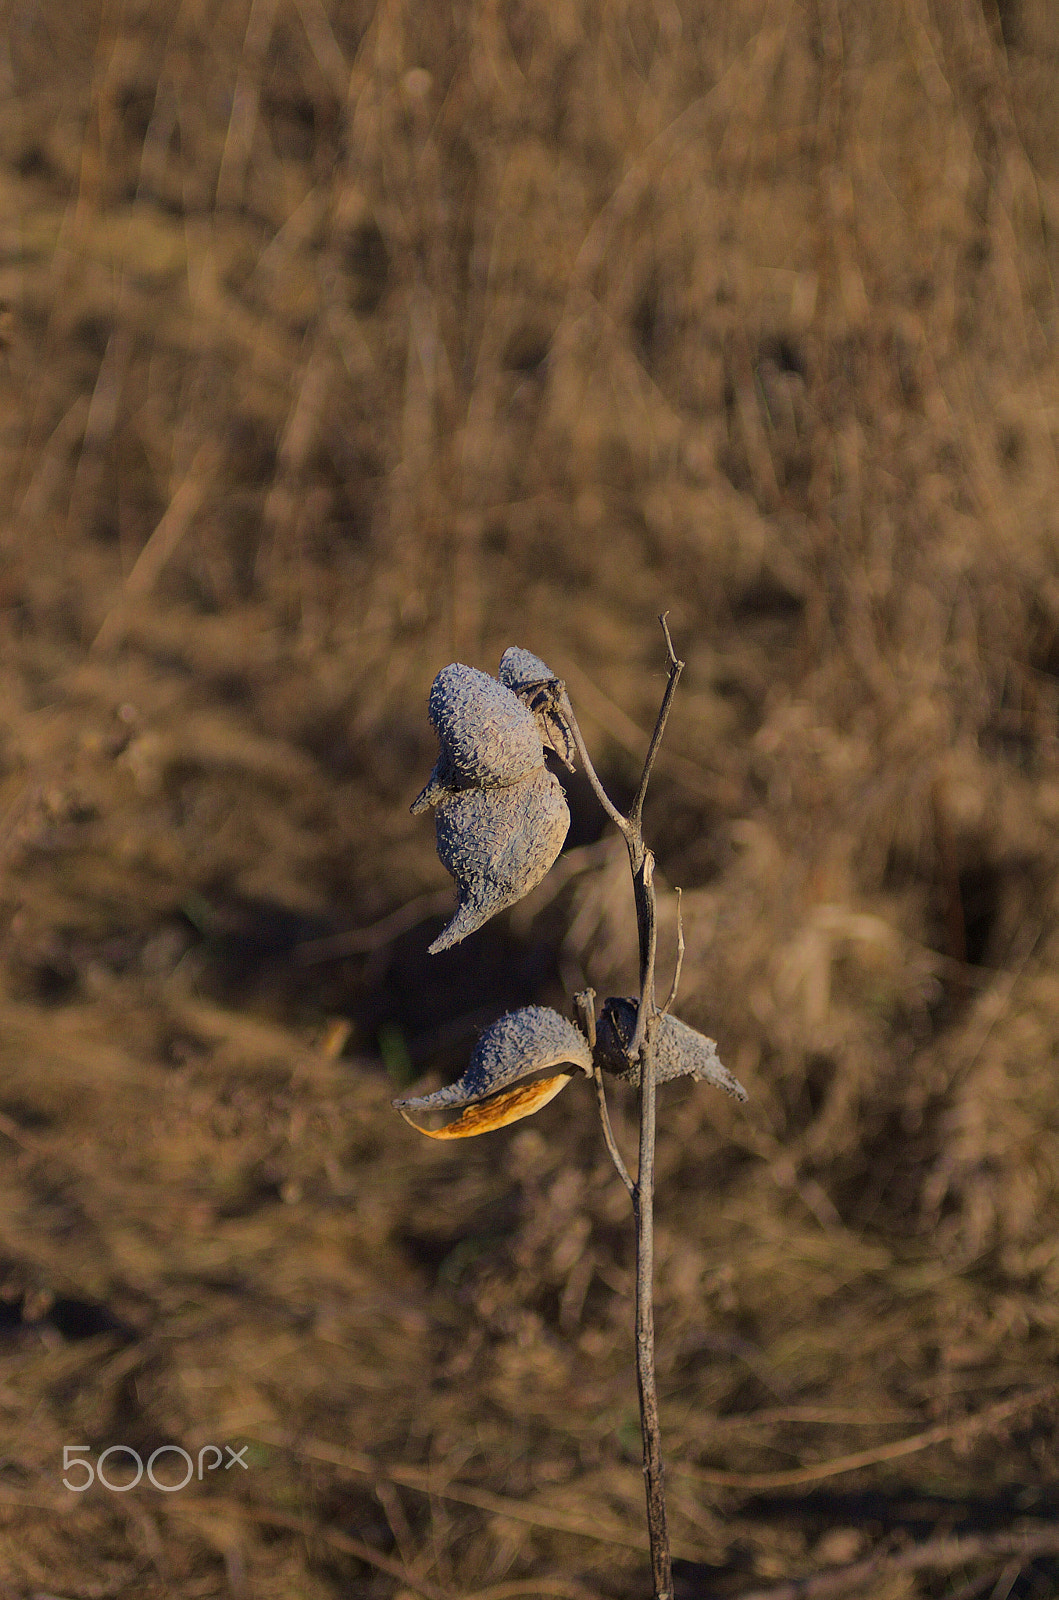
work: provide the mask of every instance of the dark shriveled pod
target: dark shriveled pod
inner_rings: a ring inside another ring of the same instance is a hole
[[[439,757],[429,781],[410,809],[416,814],[454,794],[472,788],[507,787],[544,765],[543,738],[535,715],[512,690],[487,674],[458,662],[444,668],[435,679],[429,695],[429,717],[439,737]]]
[[[481,1034],[464,1077],[432,1095],[394,1100],[393,1105],[417,1130],[437,1139],[468,1137],[494,1130],[531,1114],[553,1099],[578,1072],[591,1075],[592,1058],[587,1039],[576,1026],[550,1008],[532,1006],[505,1015]],[[423,1126],[408,1113],[458,1112],[454,1119],[436,1130]]]
[[[740,1101],[748,1099],[745,1089],[720,1061],[715,1042],[671,1015],[659,1015],[654,1044],[655,1078],[660,1083],[684,1076],[718,1086]],[[635,1086],[640,1086],[640,1062],[629,1062],[627,1052],[635,1033],[639,1005],[635,999],[611,997],[605,1001],[598,1024],[595,1060],[602,1069]]]
[[[534,713],[545,745],[556,753],[570,771],[574,772],[576,748],[570,732],[557,708],[564,685],[539,657],[520,647],[509,647],[501,658],[498,675],[499,681],[517,695]]]
[[[454,918],[428,949],[433,954],[456,944],[500,911],[516,903],[542,880],[558,856],[569,829],[570,815],[562,788],[556,778],[542,766],[518,782],[501,788],[470,789],[447,797],[438,803],[436,813],[437,852],[441,861],[457,882],[458,908]]]

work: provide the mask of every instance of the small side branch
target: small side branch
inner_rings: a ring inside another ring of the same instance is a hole
[[[606,814],[627,840],[630,835],[630,825],[608,796],[596,772],[572,707],[567,690],[563,684],[559,697],[557,709],[568,728],[591,786]]]
[[[636,795],[628,815],[628,822],[638,828],[648,785],[656,756],[664,733],[677,684],[686,663],[676,657],[667,621],[668,611],[659,617],[667,645],[669,675],[667,685],[645,761]]]
[[[683,930],[681,902],[682,898],[682,891],[679,887],[675,890],[677,901],[676,913],[677,919],[676,935],[677,939],[677,953],[673,980],[669,994],[661,1010],[662,1014],[669,1013],[677,997],[685,952],[685,944]]]
[[[595,1063],[593,1069],[593,1077],[604,1138],[613,1163],[635,1206],[635,1186],[622,1156],[612,1129],[601,1068]],[[596,1046],[595,991],[588,988],[574,995],[574,1003],[579,1022],[593,1052]]]
[[[614,1165],[633,1202],[635,1209],[637,1187],[628,1170],[616,1141],[611,1124],[601,1069],[596,1064],[593,1074],[600,1116],[605,1142]]]

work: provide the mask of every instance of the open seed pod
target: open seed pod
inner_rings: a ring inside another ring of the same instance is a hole
[[[553,1099],[577,1073],[591,1074],[592,1058],[587,1040],[576,1026],[550,1008],[533,1006],[504,1015],[481,1034],[464,1077],[432,1095],[395,1100],[392,1105],[419,1131],[437,1140],[467,1137],[494,1130],[531,1114]],[[457,1114],[438,1129],[426,1127],[409,1113],[430,1115],[437,1112]]]
[[[498,912],[517,902],[541,881],[555,861],[569,830],[570,815],[560,783],[543,765],[518,782],[499,788],[471,789],[449,796],[438,804],[436,815],[437,852],[441,861],[457,882],[458,908],[455,917],[428,949],[433,954],[456,944]]]
[[[538,656],[518,647],[509,647],[500,661],[498,680],[517,695],[534,713],[545,744],[556,753],[571,772],[575,770],[576,749],[567,725],[556,709],[564,685]]]
[[[440,803],[451,794],[467,789],[505,786],[518,781],[543,764],[543,740],[536,716],[512,690],[488,675],[458,662],[439,671],[430,691],[429,716],[439,738],[439,756],[431,777],[411,808],[413,814]]]
[[[745,1101],[748,1093],[719,1060],[716,1043],[669,1014],[659,1017],[655,1041],[656,1081],[660,1083],[684,1076],[717,1085],[739,1100]],[[638,1087],[640,1079],[640,1062],[629,1063],[627,1051],[635,1033],[639,1005],[635,999],[610,997],[605,1001],[598,1024],[595,1060],[601,1068]]]

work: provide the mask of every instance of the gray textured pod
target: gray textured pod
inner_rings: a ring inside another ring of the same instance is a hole
[[[540,727],[532,711],[509,688],[481,671],[455,662],[438,672],[429,695],[429,717],[439,737],[440,753],[431,778],[411,808],[414,814],[462,789],[503,786],[516,782],[543,764],[543,745]]]
[[[542,766],[518,782],[499,788],[470,789],[443,799],[436,810],[437,849],[440,860],[457,882],[458,908],[454,918],[428,949],[434,954],[459,942],[498,912],[517,902],[541,881],[557,857],[569,829],[570,815],[562,788],[555,777]]]
[[[428,1096],[401,1098],[392,1103],[398,1110],[439,1111],[459,1109],[482,1102],[519,1084],[532,1080],[561,1064],[569,1065],[569,1077],[579,1070],[588,1076],[592,1070],[592,1057],[588,1042],[578,1027],[550,1008],[533,1005],[505,1015],[481,1033],[466,1072],[460,1080]]]
[[[714,1084],[741,1101],[748,1099],[745,1089],[719,1060],[715,1042],[669,1014],[660,1017],[655,1040],[656,1081],[661,1083],[683,1076]],[[597,1028],[596,1061],[603,1069],[635,1086],[640,1084],[640,1062],[630,1063],[626,1052],[635,1032],[639,1003],[634,999],[610,997],[604,1004]]]
[[[555,752],[571,772],[575,770],[576,747],[565,722],[555,708],[565,686],[539,657],[520,647],[509,647],[501,658],[498,675],[499,681],[517,695],[535,714],[545,744]]]

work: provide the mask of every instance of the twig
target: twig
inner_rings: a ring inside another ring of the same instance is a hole
[[[633,1197],[637,1239],[636,1286],[636,1348],[643,1445],[643,1462],[655,1600],[672,1600],[672,1571],[664,1489],[664,1472],[655,1370],[653,1294],[654,1258],[653,1202],[656,1117],[656,1089],[653,1041],[655,1017],[651,1017],[641,1057],[641,1117],[638,1173]]]
[[[677,940],[677,953],[673,980],[670,991],[664,1004],[661,1008],[661,1014],[668,1014],[677,997],[685,952],[685,944],[683,930],[681,902],[682,898],[682,890],[678,887],[675,891],[677,899],[677,926],[676,930]]]
[[[560,692],[556,710],[566,723],[591,786],[605,812],[627,840],[630,834],[630,825],[627,819],[614,805],[607,794],[595,770],[564,685]]]
[[[629,1173],[615,1138],[610,1120],[601,1068],[594,1062],[593,1077],[604,1138],[614,1165],[635,1206],[635,1185]],[[589,988],[575,994],[574,1003],[582,1029],[594,1054],[596,1043],[596,1029],[594,1005],[595,991]]]
[[[628,815],[628,821],[631,826],[639,828],[645,796],[656,755],[664,733],[676,687],[685,663],[676,656],[669,631],[666,612],[659,617],[666,641],[669,661],[669,678],[645,761],[638,789]]]
[[[656,1123],[656,1082],[653,1044],[657,1023],[654,989],[656,946],[656,903],[653,882],[654,855],[644,845],[641,828],[642,811],[653,764],[664,730],[683,663],[675,656],[665,614],[660,617],[669,655],[669,677],[636,795],[626,821],[625,835],[632,872],[640,952],[640,994],[634,1038],[630,1046],[630,1059],[639,1054],[641,1083],[639,1161],[633,1199],[637,1241],[636,1290],[636,1347],[648,1526],[655,1600],[672,1600],[672,1569],[664,1487],[664,1471],[655,1369],[653,1292],[654,1262],[653,1212]]]
[[[654,856],[644,845],[637,824],[636,837],[629,841],[630,864],[632,868],[640,951],[640,996],[635,1030],[627,1052],[631,1063],[642,1056],[649,1026],[655,1013],[654,978],[657,943],[656,901],[653,884]]]
[[[594,1062],[593,1077],[604,1138],[615,1168],[635,1204],[635,1185],[629,1173],[616,1141],[610,1120],[601,1068]],[[583,1031],[594,1055],[596,1046],[595,991],[589,987],[574,995],[574,1005]]]
[[[623,750],[638,760],[649,736],[599,688],[591,678],[570,661],[565,668],[568,684],[585,714]],[[688,792],[705,799],[717,799],[720,774],[701,762],[667,749],[661,749],[656,764],[664,770]]]
[[[657,918],[653,880],[654,858],[642,839],[642,811],[649,781],[683,665],[674,651],[665,613],[659,618],[667,645],[669,677],[633,802],[627,817],[620,813],[606,793],[592,765],[564,686],[557,708],[566,722],[597,798],[626,841],[632,875],[640,957],[640,990],[636,1026],[627,1052],[630,1062],[640,1062],[640,1126],[638,1174],[635,1183],[629,1177],[614,1140],[599,1070],[595,1074],[601,1122],[610,1154],[632,1197],[636,1230],[636,1355],[643,1447],[643,1459],[654,1600],[672,1600],[672,1568],[664,1488],[664,1471],[655,1369],[653,1294],[654,1260],[653,1200],[656,1123],[656,1082],[653,1044],[658,1020],[655,993]],[[682,930],[678,935],[678,978],[683,953]],[[676,978],[666,1007],[676,994]]]
[[[593,1070],[593,1075],[604,1138],[613,1163],[635,1206],[636,1198],[636,1186],[628,1170],[614,1136],[605,1093],[605,1087],[600,1067],[596,1063]]]

